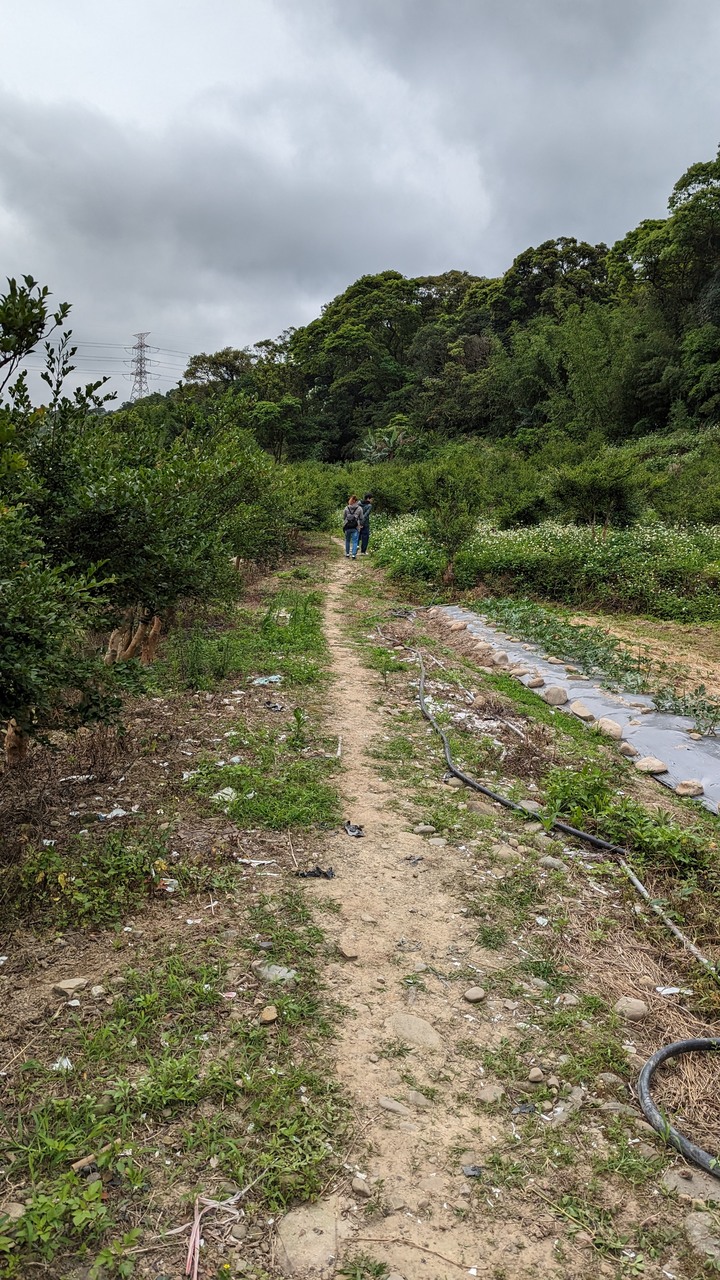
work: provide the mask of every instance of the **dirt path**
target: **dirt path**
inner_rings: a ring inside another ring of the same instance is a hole
[[[532,1241],[519,1221],[514,1231],[502,1225],[502,1240],[471,1203],[471,1184],[461,1166],[480,1162],[481,1151],[497,1140],[494,1117],[480,1118],[461,1101],[482,1084],[478,1062],[457,1052],[457,1042],[496,1040],[484,1014],[463,998],[473,979],[450,983],[436,975],[454,967],[470,970],[486,957],[473,945],[476,931],[467,921],[460,901],[446,890],[467,867],[468,855],[440,840],[436,845],[410,830],[410,822],[392,806],[392,788],[382,781],[368,752],[370,741],[387,734],[389,718],[381,712],[382,681],[362,666],[348,633],[342,588],[356,567],[332,563],[325,614],[334,678],[330,732],[342,735],[345,770],[341,784],[349,817],[366,828],[364,840],[339,836],[332,855],[339,877],[320,891],[342,904],[335,926],[340,953],[358,957],[330,965],[328,979],[348,1011],[337,1053],[338,1078],[368,1120],[348,1165],[348,1191],[356,1169],[366,1176],[370,1195],[355,1181],[353,1197],[340,1194],[331,1204],[340,1234],[354,1218],[352,1237],[338,1247],[341,1258],[362,1252],[390,1263],[393,1279],[451,1280],[461,1275],[523,1275],[554,1270],[550,1240]],[[299,1226],[318,1234],[314,1210],[299,1210]],[[289,1274],[337,1274],[312,1267]],[[295,1245],[294,1222],[289,1227]]]

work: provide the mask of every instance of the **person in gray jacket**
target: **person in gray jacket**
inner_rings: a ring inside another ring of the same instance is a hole
[[[343,512],[343,529],[345,536],[345,552],[346,558],[357,558],[358,539],[364,523],[363,509],[356,495],[352,495],[349,499],[348,503]]]

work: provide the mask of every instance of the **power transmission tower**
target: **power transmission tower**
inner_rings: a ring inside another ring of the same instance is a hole
[[[131,364],[133,383],[131,391],[131,401],[149,395],[148,376],[148,348],[145,341],[150,331],[133,334],[137,341],[132,348],[133,354]]]

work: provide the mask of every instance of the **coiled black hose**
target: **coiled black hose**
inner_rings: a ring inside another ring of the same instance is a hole
[[[650,1090],[651,1079],[656,1069],[667,1059],[698,1051],[720,1052],[720,1039],[708,1038],[694,1038],[675,1042],[665,1046],[656,1052],[646,1063],[642,1069],[638,1080],[637,1089],[638,1099],[646,1117],[655,1130],[663,1136],[665,1140],[684,1156],[715,1177],[720,1179],[720,1161],[686,1138],[667,1121],[653,1100]]]
[[[640,1105],[649,1123],[675,1149],[709,1173],[720,1179],[720,1161],[691,1142],[670,1125],[653,1100],[650,1090],[651,1079],[658,1066],[669,1058],[696,1051],[720,1051],[720,1039],[690,1039],[672,1043],[656,1052],[643,1067],[638,1080],[637,1092]],[[664,913],[635,874],[626,860],[630,855],[628,850],[555,819],[552,823],[552,828],[592,847],[613,855],[636,889],[674,935],[704,968],[716,982],[720,984],[720,974],[717,969]],[[527,808],[486,787],[457,767],[454,762],[447,735],[428,707],[425,695],[426,671],[421,653],[416,650],[409,650],[415,654],[420,667],[419,704],[423,715],[441,739],[445,759],[449,772],[469,787],[505,807],[528,817],[531,813]]]

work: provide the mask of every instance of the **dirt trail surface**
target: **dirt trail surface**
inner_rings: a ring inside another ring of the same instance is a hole
[[[461,1170],[478,1164],[497,1138],[495,1123],[457,1102],[459,1096],[484,1084],[476,1062],[454,1052],[457,1041],[497,1042],[498,1035],[465,996],[497,960],[475,946],[476,932],[456,896],[446,890],[463,868],[463,854],[440,838],[436,843],[408,830],[408,822],[390,803],[393,788],[382,780],[367,753],[371,740],[387,734],[387,719],[378,703],[381,683],[362,666],[350,636],[342,587],[355,568],[342,563],[332,567],[325,614],[335,680],[329,731],[342,735],[345,770],[341,784],[349,818],[366,830],[362,840],[341,835],[331,856],[340,874],[325,891],[342,906],[337,945],[346,958],[330,967],[329,979],[349,1011],[337,1053],[338,1077],[368,1117],[359,1145],[368,1157],[352,1154],[368,1188],[351,1207],[358,1220],[351,1244],[390,1263],[393,1276],[446,1280],[463,1275],[508,1275],[555,1274],[552,1228],[539,1224],[538,1205],[527,1206],[535,1240],[522,1222],[487,1227],[470,1204],[471,1181]],[[338,1246],[341,1257],[348,1223],[334,1216],[335,1202],[295,1211],[280,1224],[278,1256],[290,1275],[335,1275],[326,1255]],[[450,983],[438,975],[454,967],[468,972],[467,981]],[[374,1198],[387,1216],[361,1212]]]

